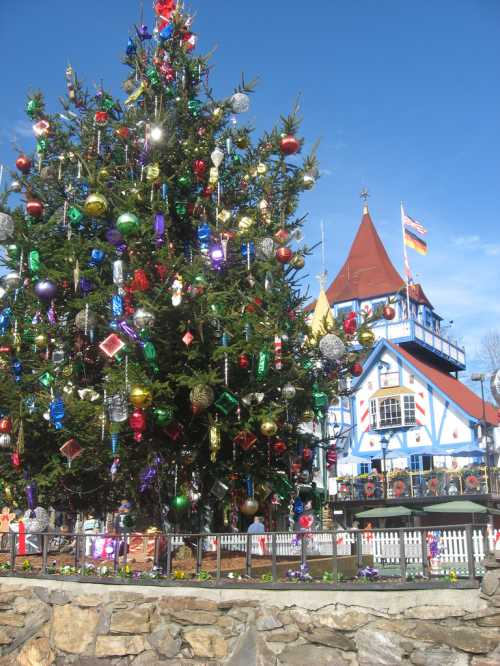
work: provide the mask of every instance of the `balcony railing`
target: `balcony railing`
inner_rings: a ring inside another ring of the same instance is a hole
[[[337,501],[381,500],[385,498],[385,486],[387,486],[387,499],[449,497],[481,495],[490,493],[499,495],[500,487],[500,470],[496,468],[490,468],[489,475],[486,467],[475,467],[464,469],[448,469],[420,472],[391,471],[387,473],[386,484],[383,474],[379,473],[364,474],[356,476],[345,476],[337,477]]]
[[[377,339],[383,338],[405,342],[417,341],[436,352],[441,356],[456,365],[465,367],[465,350],[457,342],[446,337],[443,334],[425,326],[419,321],[413,318],[409,320],[394,321],[390,322],[386,321],[382,321],[374,325],[373,330]]]

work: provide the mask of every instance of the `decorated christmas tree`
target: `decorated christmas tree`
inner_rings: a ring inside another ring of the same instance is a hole
[[[307,324],[301,275],[309,248],[300,245],[302,221],[296,214],[300,193],[313,187],[318,174],[314,152],[302,159],[297,110],[258,140],[240,118],[249,108],[253,85],[242,82],[228,98],[215,99],[210,88],[208,58],[195,55],[196,40],[189,15],[172,0],[157,1],[154,31],[141,24],[127,43],[124,60],[130,71],[123,85],[127,98],[119,101],[103,88],[92,95],[85,91],[70,66],[66,70],[67,90],[61,113],[48,113],[41,92],[29,96],[26,109],[37,141],[33,156],[20,154],[7,192],[1,201],[0,240],[6,247],[0,318],[1,407],[0,470],[4,495],[23,506],[26,487],[38,486],[40,503],[68,510],[87,509],[103,513],[127,497],[144,520],[160,525],[162,520],[193,530],[221,527],[223,519],[235,527],[242,516],[282,506],[286,513],[299,484],[309,484],[326,444],[324,422],[328,406],[345,387],[346,376],[360,372],[351,343],[357,338],[367,347],[374,341],[366,320],[356,332],[356,319],[334,322],[329,314],[316,318],[313,331]]]

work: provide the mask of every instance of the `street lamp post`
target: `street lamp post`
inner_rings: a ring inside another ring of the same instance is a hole
[[[475,382],[480,382],[481,389],[482,411],[482,418],[481,423],[482,433],[482,437],[484,437],[485,444],[486,466],[487,487],[487,491],[491,493],[491,478],[490,469],[491,461],[489,436],[487,431],[486,410],[486,405],[484,393],[484,385],[485,375],[482,373],[471,373],[471,380]]]
[[[383,481],[384,499],[387,500],[387,480],[386,457],[386,453],[388,446],[389,440],[384,433],[380,441],[382,451],[383,459]]]

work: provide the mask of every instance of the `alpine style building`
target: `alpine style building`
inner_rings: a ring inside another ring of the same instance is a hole
[[[496,449],[499,419],[496,408],[479,397],[458,379],[458,373],[466,368],[465,350],[458,343],[448,339],[442,327],[442,321],[420,284],[410,284],[407,298],[405,282],[392,263],[372,221],[368,208],[365,203],[361,223],[345,263],[326,292],[328,302],[336,317],[373,311],[390,303],[395,312],[393,320],[381,319],[373,328],[377,342],[364,361],[362,374],[353,380],[352,394],[330,409],[330,427],[337,437],[337,462],[330,470],[329,489],[336,515],[342,511],[344,524],[351,524],[355,514],[366,508],[388,505],[420,506],[443,501],[466,499],[493,506],[500,501],[500,488]],[[451,518],[440,515],[440,521]]]

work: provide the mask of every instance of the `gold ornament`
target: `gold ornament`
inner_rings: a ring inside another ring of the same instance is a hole
[[[136,202],[142,202],[144,198],[142,192],[136,187],[132,187],[130,190],[130,194]]]
[[[106,199],[102,194],[95,193],[88,196],[84,204],[84,210],[87,215],[94,217],[98,217],[103,216],[106,212],[108,208],[108,203]]]
[[[223,223],[228,223],[231,218],[231,212],[225,209],[222,209],[219,213],[217,217],[218,220]]]
[[[104,167],[100,169],[98,173],[98,178],[102,180],[105,180],[109,178],[111,174],[110,173],[109,169],[105,167]]]
[[[217,184],[218,182],[219,176],[219,172],[218,167],[215,167],[215,166],[210,168],[209,177],[209,183],[213,185]]]
[[[276,423],[272,420],[266,420],[261,423],[260,429],[261,433],[265,436],[270,437],[274,436],[278,432],[278,427]]]
[[[41,333],[37,335],[36,335],[34,339],[34,341],[37,347],[42,347],[46,345],[47,343],[47,337],[45,334]]]
[[[302,415],[302,418],[304,422],[310,422],[314,420],[315,415],[313,410],[307,409],[309,410],[305,410]]]
[[[294,268],[298,270],[304,268],[305,264],[305,260],[303,256],[298,254],[295,254],[292,259],[290,263],[290,265]]]
[[[214,393],[211,387],[207,385],[203,384],[199,384],[192,389],[190,393],[190,400],[193,405],[201,409],[206,409],[212,405],[214,400]]]
[[[131,389],[130,396],[130,400],[134,407],[138,408],[142,408],[147,407],[151,404],[152,398],[150,390],[144,387],[140,386],[136,386]]]
[[[257,166],[256,170],[258,175],[264,175],[267,171],[267,165],[263,163],[259,163]]]
[[[249,231],[254,224],[254,220],[250,217],[249,216],[245,216],[240,219],[238,223],[238,227],[241,232],[244,232]]]
[[[136,90],[131,94],[129,96],[125,101],[124,104],[127,105],[131,104],[139,99],[147,88],[147,83],[144,81],[142,81]],[[128,90],[125,91],[128,92]]]
[[[160,175],[160,167],[159,163],[154,163],[152,164],[147,166],[146,169],[146,179],[150,182],[155,181]]]
[[[216,460],[218,451],[220,450],[221,440],[220,426],[217,424],[213,424],[215,425],[210,426],[209,431],[210,455],[210,459],[213,464]]]
[[[248,499],[240,505],[240,510],[244,515],[249,517],[254,516],[257,512],[259,508],[259,503],[254,499]]]
[[[359,332],[357,337],[360,344],[365,347],[369,347],[373,344],[375,340],[375,335],[370,329],[366,329]]]
[[[222,108],[218,107],[213,110],[212,115],[216,118],[217,118],[221,115],[223,111]]]

